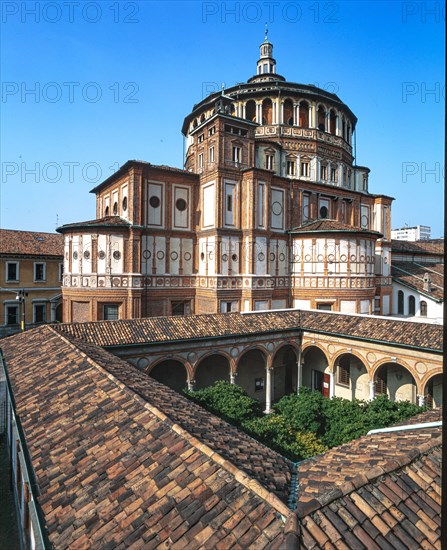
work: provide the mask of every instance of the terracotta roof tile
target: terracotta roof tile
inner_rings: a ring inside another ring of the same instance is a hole
[[[354,338],[426,349],[442,351],[442,326],[426,323],[417,323],[377,317],[310,311],[286,310],[242,314],[234,313],[163,317],[113,321],[100,321],[84,323],[69,323],[54,325],[57,331],[105,347],[180,341],[195,339],[235,337],[246,335],[283,331],[295,331],[301,326],[304,331],[338,335],[346,335]]]
[[[302,234],[318,232],[319,233],[323,232],[338,233],[356,233],[374,235],[379,238],[383,235],[376,231],[356,227],[331,219],[319,219],[302,225],[291,230],[290,233],[297,234]]]
[[[63,233],[66,231],[70,231],[74,229],[93,228],[129,228],[132,224],[128,221],[118,216],[109,216],[107,217],[91,220],[67,224],[66,224],[57,228],[58,233]]]
[[[274,504],[287,514],[287,507],[266,490],[268,502],[236,479],[226,466],[228,460],[239,461],[247,475],[252,471],[249,462],[253,448],[260,460],[264,461],[262,479],[269,489],[286,496],[290,466],[288,461],[222,421],[215,422],[215,417],[104,350],[80,343],[73,344],[47,326],[3,340],[2,347],[40,491],[39,501],[44,513],[50,540],[56,547],[80,547],[100,544],[104,548],[124,548],[140,539],[146,548],[161,546],[166,541],[196,548],[225,545],[231,530],[248,537],[255,548],[268,546],[283,533],[283,523]],[[201,433],[214,430],[215,446],[207,455],[198,439],[200,426]],[[189,421],[193,434],[174,427],[197,414],[198,419]],[[158,407],[159,403],[169,413],[178,408],[178,414],[168,417]],[[271,473],[282,470],[281,485]],[[160,522],[169,514],[171,520],[160,527]],[[213,546],[207,544],[212,534]]]
[[[0,254],[5,255],[55,256],[63,259],[63,237],[55,233],[49,233],[0,229]]]
[[[430,239],[428,240],[413,241],[393,240],[391,242],[391,249],[393,253],[403,253],[429,255],[438,255],[443,256],[444,252],[444,239]]]

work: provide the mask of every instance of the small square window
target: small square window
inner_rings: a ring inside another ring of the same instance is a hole
[[[19,266],[18,262],[7,262],[6,265],[6,278],[7,282],[17,282],[19,279]]]
[[[119,320],[119,304],[105,304],[103,307],[103,316],[104,320]]]
[[[34,266],[34,281],[45,281],[45,263],[35,263]]]

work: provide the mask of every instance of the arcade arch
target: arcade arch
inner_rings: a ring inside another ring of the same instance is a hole
[[[188,373],[186,366],[181,361],[174,359],[167,359],[159,362],[153,366],[147,371],[149,375],[156,380],[166,385],[177,392],[181,393],[184,388],[187,387]]]
[[[415,379],[407,368],[396,362],[385,362],[376,369],[374,376],[375,396],[382,395],[387,395],[393,401],[409,401],[416,404],[417,391],[417,387]]]
[[[367,369],[363,361],[353,353],[342,353],[334,360],[334,371],[336,390],[336,396],[352,400],[355,399],[367,400],[369,397],[369,377]]]
[[[237,363],[237,376],[236,383],[242,387],[246,391],[248,395],[263,403],[265,402],[266,374],[266,367],[267,361],[266,354],[258,348],[251,348],[253,349],[246,350],[240,357]]]
[[[195,389],[202,389],[212,385],[217,381],[222,380],[230,381],[230,363],[227,357],[220,353],[216,353],[210,354],[202,358],[198,363],[195,369],[195,373],[194,377],[195,383]]]
[[[310,345],[303,352],[302,385],[311,389],[320,391],[325,396],[329,397],[331,392],[331,377],[329,369],[329,363],[326,355],[318,346]]]
[[[426,405],[431,408],[438,407],[442,406],[443,378],[443,374],[439,373],[432,376],[426,383],[424,389],[424,400]]]

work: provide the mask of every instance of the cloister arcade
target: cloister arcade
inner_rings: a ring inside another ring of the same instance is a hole
[[[432,353],[417,352],[364,342],[360,344],[347,338],[332,339],[321,335],[310,335],[305,333],[301,343],[301,337],[278,338],[276,342],[260,338],[242,345],[228,345],[228,342],[202,344],[206,349],[184,346],[178,353],[172,354],[160,349],[155,355],[142,352],[137,354],[117,353],[152,377],[178,391],[186,387],[191,390],[204,388],[219,380],[225,380],[241,386],[248,394],[262,403],[266,412],[271,412],[272,404],[285,395],[299,391],[299,387],[307,387],[329,397],[369,400],[384,393],[393,401],[406,400],[415,403],[437,406],[442,405],[442,358]]]

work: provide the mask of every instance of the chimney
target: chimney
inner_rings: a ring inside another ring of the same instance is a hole
[[[431,284],[431,278],[429,273],[427,271],[424,275],[424,277],[423,282],[424,280],[423,287],[424,291],[429,293],[432,291]]]

